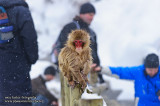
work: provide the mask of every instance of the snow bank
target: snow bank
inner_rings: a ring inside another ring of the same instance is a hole
[[[95,4],[97,11],[97,15],[96,15],[94,20],[92,26],[95,30],[97,32],[99,45],[99,53],[101,60],[102,65],[112,65],[116,66],[120,65],[127,66],[137,65],[141,64],[143,59],[148,53],[153,52],[160,54],[159,53],[160,43],[158,42],[160,39],[160,30],[159,32],[160,24],[160,13],[159,15],[160,5],[159,7],[160,1],[158,0],[153,1],[147,0],[129,0],[131,1],[125,0],[102,0],[99,2],[95,3]]]

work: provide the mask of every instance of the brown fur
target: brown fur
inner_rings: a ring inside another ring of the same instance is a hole
[[[91,48],[89,47],[90,43],[90,38],[88,33],[82,30],[73,30],[69,35],[67,42],[65,46],[61,51],[58,58],[59,62],[59,67],[65,77],[67,77],[68,81],[70,85],[73,85],[73,82],[78,83],[84,88],[86,87],[86,82],[88,81],[87,76],[87,75],[91,68],[92,61],[91,52]],[[81,54],[77,53],[75,50],[76,49],[73,43],[74,41],[75,40],[82,40],[84,43],[83,50]]]

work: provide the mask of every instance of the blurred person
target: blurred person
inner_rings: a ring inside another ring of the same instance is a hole
[[[100,71],[101,70],[99,57],[97,51],[98,53],[97,46],[97,38],[95,32],[89,27],[95,15],[96,11],[94,7],[91,3],[86,3],[82,5],[81,5],[80,9],[79,16],[75,16],[75,17],[72,22],[71,22],[64,26],[60,33],[60,34],[54,46],[53,51],[53,57],[55,56],[57,57],[60,51],[64,46],[67,40],[68,34],[73,30],[77,29],[81,29],[85,30],[90,34],[91,46],[90,46],[92,50],[93,64],[92,66],[93,70],[96,69]],[[99,80],[100,83],[104,83],[103,77],[102,77],[101,73],[98,72]],[[58,61],[57,58],[55,63],[58,64]]]
[[[134,80],[135,94],[135,105],[142,106],[160,106],[160,74],[159,59],[157,55],[153,53],[152,54],[148,54],[146,57],[143,65],[131,67],[112,67],[110,66],[105,69],[107,70],[102,69],[102,73],[106,74],[107,75],[113,75],[117,78],[130,80]]]
[[[28,97],[32,96],[31,81],[29,73],[31,69],[31,65],[35,63],[37,61],[38,57],[38,53],[37,36],[32,18],[28,5],[24,0],[0,0],[0,11],[1,9],[0,16],[0,106],[30,106],[33,104],[32,103],[21,97]],[[22,102],[25,101],[27,102]],[[17,103],[12,103],[15,102]]]
[[[50,92],[47,88],[45,84],[46,84],[47,81],[50,81],[54,79],[56,75],[56,69],[52,66],[50,66],[46,68],[44,72],[44,75],[41,75],[36,78],[32,80],[32,90],[33,96],[36,96],[36,100],[40,100],[41,101],[42,99],[43,103],[40,102],[38,103],[33,102],[33,106],[58,106],[58,101],[56,97],[50,93]]]

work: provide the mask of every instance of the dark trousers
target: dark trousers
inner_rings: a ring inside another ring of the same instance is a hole
[[[99,83],[104,83],[105,82],[101,73],[99,71],[98,73]]]
[[[40,94],[38,94],[34,100],[33,98],[32,106],[49,106],[48,103],[49,105],[49,100],[44,96]],[[39,101],[39,102],[38,103],[38,101]]]

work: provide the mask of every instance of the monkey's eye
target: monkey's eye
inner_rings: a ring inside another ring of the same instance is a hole
[[[75,46],[78,47],[83,47],[83,41],[81,40],[75,40],[74,43]]]
[[[81,41],[79,41],[79,43],[84,43]]]

